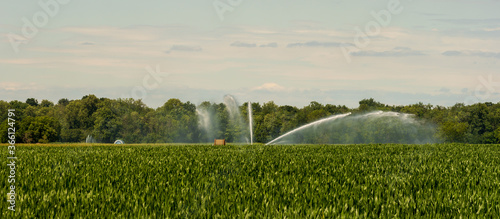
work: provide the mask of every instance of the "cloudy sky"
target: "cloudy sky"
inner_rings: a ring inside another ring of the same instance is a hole
[[[111,0],[106,1],[48,0],[18,0],[3,2],[0,11],[0,99],[9,101],[15,99],[23,101],[30,97],[57,102],[61,98],[78,99],[88,94],[112,98],[140,98],[151,107],[158,107],[171,97],[198,104],[204,100],[222,102],[224,94],[233,94],[241,102],[266,102],[272,100],[281,105],[287,104],[302,107],[312,101],[356,107],[359,100],[372,97],[383,103],[401,105],[421,102],[449,106],[461,101],[467,104],[478,102],[500,102],[500,0],[443,0],[439,1],[381,0],[317,0],[313,1],[295,0],[193,0],[187,1],[153,0],[149,1]]]

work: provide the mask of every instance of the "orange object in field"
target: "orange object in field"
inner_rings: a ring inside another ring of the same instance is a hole
[[[214,139],[214,145],[226,145],[226,143],[225,139]]]

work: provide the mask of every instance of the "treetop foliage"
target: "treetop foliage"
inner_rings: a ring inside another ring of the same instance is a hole
[[[0,142],[7,142],[7,109],[15,109],[17,142],[32,143],[61,142],[84,142],[87,136],[91,135],[100,142],[111,143],[120,138],[127,143],[165,143],[180,142],[187,143],[210,142],[215,138],[224,138],[230,142],[238,142],[247,131],[233,124],[223,103],[203,102],[197,106],[189,101],[185,103],[178,99],[170,99],[157,109],[150,108],[140,100],[99,98],[91,94],[76,100],[60,99],[56,104],[44,99],[40,103],[34,98],[29,98],[24,102],[16,100],[8,102],[0,100],[0,111],[5,112],[0,115]],[[252,103],[254,135],[254,141],[265,143],[295,128],[328,116],[350,112],[361,113],[379,110],[413,114],[423,121],[437,126],[439,137],[446,142],[481,143],[500,143],[500,103],[480,103],[469,105],[458,103],[450,107],[436,106],[420,103],[403,106],[392,106],[381,103],[371,98],[359,101],[359,108],[351,108],[341,105],[323,104],[313,101],[308,105],[301,108],[287,105],[279,106],[272,101],[265,103]],[[200,109],[215,118],[216,122],[204,124],[200,115]],[[240,107],[242,121],[248,124],[248,112],[247,103],[243,103]]]

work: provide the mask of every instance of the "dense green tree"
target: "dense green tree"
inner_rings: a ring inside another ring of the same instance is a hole
[[[20,120],[21,121],[25,116],[25,109],[29,107],[30,105],[24,102],[18,101],[19,100],[14,100],[9,102],[10,107],[8,108],[16,110],[15,111],[15,114],[16,120]]]
[[[360,101],[359,102],[359,111],[371,111],[383,108],[385,105],[381,103],[374,100],[373,98],[368,98],[370,99],[364,99]]]
[[[214,105],[216,114],[215,115],[216,120],[218,123],[218,129],[216,134],[215,135],[217,139],[232,139],[231,136],[228,136],[227,129],[229,126],[229,114],[226,109],[226,106],[222,103]]]
[[[430,119],[429,116],[430,116],[429,111],[430,113],[433,107],[433,106],[429,104],[425,105],[421,102],[417,103],[419,104],[414,104],[403,107],[403,108],[401,111],[401,112],[406,113],[413,114],[420,118]]]
[[[57,119],[50,117],[45,116],[35,117],[28,116],[19,124],[19,128],[16,134],[20,140],[25,143],[46,143],[53,142],[59,140],[60,130],[60,125]]]
[[[119,137],[126,142],[138,143],[143,142],[151,142],[148,139],[146,115],[150,112],[154,112],[154,109],[149,108],[140,100],[135,100],[131,99],[119,99],[113,104],[117,105],[113,108],[120,117],[121,127],[118,134]]]
[[[198,121],[196,115],[196,106],[189,102],[183,103],[178,99],[170,99],[161,107],[156,110],[157,114],[156,115],[159,123],[158,126],[159,133],[163,136],[160,142],[193,142],[197,139],[198,133],[198,126],[197,128]]]
[[[468,128],[468,124],[467,123],[459,122],[455,122],[447,121],[442,124],[440,128],[441,134],[445,139],[448,142],[464,142],[466,134]]]
[[[72,101],[64,108],[63,113],[64,117],[62,126],[63,126],[61,137],[63,141],[75,141],[80,142],[85,140],[86,136],[93,132],[94,124],[94,120],[93,113],[97,111],[99,102],[99,100],[96,96],[92,95],[88,95],[79,100]]]
[[[92,119],[94,124],[92,136],[97,139],[101,142],[107,143],[111,143],[115,141],[120,136],[118,135],[122,125],[122,121],[117,113],[117,111],[110,100],[101,100],[99,107],[92,115]]]
[[[67,106],[70,102],[67,98],[63,98],[58,101],[58,105]]]
[[[2,122],[7,119],[8,115],[7,111],[11,108],[9,103],[5,101],[1,100],[0,101],[0,122]]]
[[[45,100],[44,98],[40,104],[41,107],[53,107],[54,105],[54,103],[48,100]]]
[[[38,100],[37,100],[34,98],[28,98],[26,101],[27,104],[31,106],[35,106],[34,107],[38,106]]]
[[[298,126],[298,122],[295,116],[298,111],[300,111],[295,107],[286,105],[284,106],[279,107],[279,111],[280,113],[279,118],[281,125],[280,133],[285,133],[297,127]]]

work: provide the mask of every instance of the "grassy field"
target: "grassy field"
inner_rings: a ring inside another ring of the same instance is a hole
[[[231,217],[324,218],[340,216],[369,218],[422,216],[429,217],[454,217],[459,216],[500,217],[500,145],[439,144],[435,145],[335,145],[253,146],[236,145],[220,146],[198,145],[97,145],[85,146],[76,144],[64,145],[18,145],[16,184],[17,202],[15,215],[7,210],[8,204],[5,198],[1,206],[1,218],[16,216],[24,218],[149,218],[163,217],[178,218]],[[2,179],[0,185],[2,193],[7,194],[7,179]],[[8,177],[8,166],[2,165],[0,175]],[[2,157],[7,157],[7,147],[0,147]]]

